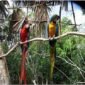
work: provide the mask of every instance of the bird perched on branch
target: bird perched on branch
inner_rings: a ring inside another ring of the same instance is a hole
[[[23,43],[25,44],[21,44],[22,54],[21,66],[20,73],[20,79],[19,80],[20,84],[24,83],[26,85],[27,81],[26,83],[26,64],[25,66],[26,63],[27,51],[29,44],[30,43]],[[24,21],[20,30],[20,41],[22,42],[26,42],[24,41],[29,40],[29,33],[30,25],[28,23],[27,16]]]
[[[61,18],[57,15],[53,15],[50,20],[49,24],[48,25],[48,36],[49,38],[53,38],[57,36],[58,36],[59,32],[58,25],[58,20]],[[50,50],[50,78],[52,81],[53,75],[53,71],[55,62],[56,52],[56,40],[52,39],[53,40],[49,40]]]

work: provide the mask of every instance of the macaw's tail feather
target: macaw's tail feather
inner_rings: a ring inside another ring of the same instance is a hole
[[[26,80],[26,67],[25,62],[26,64],[26,58],[27,54],[25,50],[25,48],[22,54],[21,66],[20,73],[20,77],[19,81],[20,85],[23,85],[21,84],[26,85],[27,81]]]
[[[53,72],[55,63],[56,51],[56,46],[54,44],[53,48],[51,45],[50,48],[50,80],[54,79],[53,78]]]

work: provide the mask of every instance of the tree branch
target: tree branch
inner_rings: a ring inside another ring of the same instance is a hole
[[[54,39],[57,40],[66,36],[71,35],[83,36],[84,38],[85,34],[85,33],[75,32],[69,32],[65,33],[59,36],[52,38],[36,38],[28,40],[24,42],[20,42],[20,44],[23,44],[28,42],[39,41],[46,41]]]
[[[10,54],[19,44],[19,42],[17,42],[8,52],[0,56],[0,58],[4,57]]]
[[[64,75],[70,82],[72,81],[64,72],[57,67],[55,67],[58,71]]]
[[[66,36],[71,35],[83,36],[84,38],[85,34],[85,33],[75,32],[69,32],[65,33],[59,36],[52,38],[36,38],[28,40],[24,42],[17,42],[7,53],[0,56],[0,58],[8,55],[20,44],[23,44],[28,42],[39,41],[48,41],[53,39],[57,39],[55,40],[62,38]]]

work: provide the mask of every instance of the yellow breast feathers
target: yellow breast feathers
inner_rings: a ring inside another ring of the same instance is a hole
[[[53,37],[55,35],[56,31],[56,25],[52,22],[50,22],[48,27],[48,31],[49,37]]]

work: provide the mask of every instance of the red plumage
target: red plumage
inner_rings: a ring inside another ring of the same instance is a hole
[[[27,54],[28,43],[24,43],[26,44],[21,44],[22,54],[21,66],[20,71],[20,84],[24,83],[24,85],[26,85],[26,64],[25,66]],[[25,26],[24,24],[20,30],[20,41],[22,42],[24,42],[29,39],[28,38],[29,31],[28,33],[29,28],[28,24],[25,24]]]
[[[24,25],[20,30],[20,38],[21,42],[23,42],[27,40],[28,40],[28,33],[27,28],[28,30],[28,24]]]

